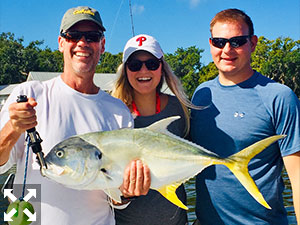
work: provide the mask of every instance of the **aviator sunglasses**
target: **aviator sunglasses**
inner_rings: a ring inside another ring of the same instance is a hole
[[[84,36],[86,41],[89,43],[94,42],[99,42],[103,35],[103,33],[98,31],[88,31],[84,32],[78,31],[68,31],[64,32],[61,32],[60,35],[61,36],[69,41],[76,42],[77,42]]]
[[[221,49],[225,47],[226,43],[229,42],[231,47],[233,48],[237,48],[245,44],[246,44],[248,39],[251,38],[251,35],[247,35],[243,36],[236,36],[229,39],[223,38],[210,38],[211,41],[213,46],[218,47],[216,48],[221,48]]]
[[[137,60],[138,59],[133,59],[127,62],[128,69],[133,72],[135,72],[139,71],[142,67],[143,64],[145,64],[146,68],[149,70],[153,71],[158,69],[160,65],[161,60],[160,59],[152,58],[145,61]]]

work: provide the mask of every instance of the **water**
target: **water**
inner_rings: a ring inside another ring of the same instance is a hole
[[[288,214],[289,225],[296,225],[296,219],[294,210],[292,202],[292,194],[291,187],[286,171],[283,171],[283,177],[285,185],[285,189],[283,193],[284,203],[285,206]],[[188,218],[191,225],[196,218],[195,211],[195,202],[196,198],[195,185],[195,180],[193,179],[188,182],[185,185],[187,193],[188,201],[188,205],[189,209],[188,214]],[[0,197],[0,224],[5,224],[3,221],[3,214],[6,210],[8,205],[8,202],[5,198],[4,200],[1,192]],[[0,187],[2,187],[2,185],[5,181],[8,174],[7,172],[6,174],[0,175]]]

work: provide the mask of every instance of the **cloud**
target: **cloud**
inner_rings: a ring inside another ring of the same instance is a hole
[[[190,0],[190,5],[191,7],[195,7],[198,6],[201,0]]]
[[[200,4],[208,1],[206,0],[176,0],[180,2],[184,2],[188,3],[190,8],[195,8]]]
[[[132,6],[132,10],[133,14],[137,14],[135,15],[142,14],[143,13],[145,9],[143,5],[138,5],[135,4]]]

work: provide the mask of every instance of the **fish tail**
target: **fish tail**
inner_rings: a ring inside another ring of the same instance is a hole
[[[269,209],[271,209],[271,208],[265,200],[254,181],[250,175],[248,169],[248,164],[251,159],[270,145],[276,141],[285,137],[285,135],[276,135],[269,137],[257,142],[252,145],[233,155],[229,157],[228,156],[228,160],[225,164],[237,178],[240,182],[245,188],[252,196],[255,200],[265,207]]]

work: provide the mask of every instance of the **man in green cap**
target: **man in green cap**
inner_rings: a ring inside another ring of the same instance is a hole
[[[0,169],[0,173],[7,171],[12,165],[17,164],[17,172],[14,184],[21,184],[23,181],[25,160],[26,156],[24,143],[25,139],[25,131],[36,126],[37,131],[43,139],[42,146],[43,151],[46,155],[57,143],[71,136],[89,132],[110,130],[133,126],[133,121],[130,113],[124,104],[103,91],[93,83],[93,79],[96,67],[105,49],[104,27],[99,12],[89,7],[78,7],[67,10],[62,20],[59,39],[59,51],[63,53],[64,63],[64,70],[61,75],[45,82],[34,81],[22,83],[16,87],[9,97],[1,112]],[[41,176],[39,164],[35,161],[35,155],[29,150],[29,160],[27,176],[27,183],[34,184],[41,184],[41,212],[37,202],[33,202],[38,218],[42,225],[69,225],[96,224],[111,225],[115,223],[107,195],[102,191],[80,191],[67,188]],[[132,161],[124,175],[124,184],[121,189],[125,197],[140,195],[148,192],[150,185],[150,170],[139,161]],[[22,103],[15,103],[18,95],[28,95],[28,102]],[[135,181],[134,185],[131,181]]]

